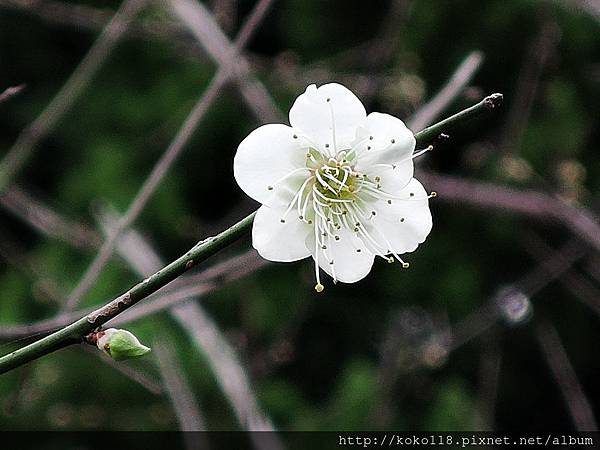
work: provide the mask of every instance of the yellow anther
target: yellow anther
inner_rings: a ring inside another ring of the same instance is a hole
[[[315,291],[318,293],[320,293],[324,290],[324,286],[321,284],[319,283],[315,285]]]

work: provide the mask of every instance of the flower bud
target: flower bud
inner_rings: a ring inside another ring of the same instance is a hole
[[[140,357],[149,352],[151,349],[141,344],[137,337],[127,330],[110,328],[99,332],[96,344],[99,349],[103,351],[116,361]]]

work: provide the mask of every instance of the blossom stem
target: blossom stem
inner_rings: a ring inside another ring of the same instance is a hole
[[[139,283],[117,298],[73,323],[31,344],[10,353],[0,358],[0,374],[4,373],[59,349],[69,345],[82,342],[84,337],[99,327],[177,278],[187,271],[237,240],[249,230],[256,214],[252,213],[228,229],[213,237],[201,241],[182,256]]]
[[[486,97],[478,103],[455,114],[435,124],[430,126],[415,134],[417,148],[426,146],[434,141],[442,134],[447,132],[452,129],[457,125],[465,122],[475,117],[496,109],[500,106],[503,100],[503,95],[499,93],[495,93]]]
[[[98,309],[67,326],[0,358],[0,375],[55,351],[70,345],[83,342],[85,337],[90,333],[155,292],[230,244],[236,241],[250,230],[256,213],[252,213],[231,227],[214,237],[199,242],[182,256],[131,288],[126,292]],[[425,146],[460,123],[498,107],[502,100],[502,94],[492,94],[476,104],[415,134],[418,148]]]

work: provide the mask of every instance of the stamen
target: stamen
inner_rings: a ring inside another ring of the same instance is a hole
[[[338,193],[341,192],[342,187],[346,187],[346,181],[348,180],[349,174],[349,170],[345,169],[343,169],[344,173],[344,176],[340,184],[340,188],[338,192]],[[352,190],[351,187],[348,187],[349,190]]]
[[[334,284],[337,284],[337,278],[335,270],[333,255],[332,253],[331,256],[329,263],[331,267],[332,276],[334,281]],[[331,248],[331,235],[328,235],[328,244]],[[326,255],[329,257],[329,254]]]
[[[329,98],[327,100],[330,108],[331,121],[332,133],[333,142],[334,152],[335,155],[337,153],[337,149],[336,130],[335,123],[333,106]]]
[[[297,211],[298,215],[302,218],[301,221],[306,216],[305,211],[301,211],[301,208],[302,198],[308,184],[311,180],[314,180],[314,176],[311,176],[303,183],[299,190],[300,194],[297,197]],[[304,202],[306,203],[308,200],[310,196],[310,189],[307,194]]]
[[[327,197],[322,193],[314,186],[313,187],[313,192],[323,199],[323,200],[327,202],[338,203],[351,203],[354,201],[351,199],[335,199]],[[325,204],[321,206],[329,206]],[[331,189],[328,184],[326,185]]]
[[[336,191],[321,177],[320,170],[316,170],[318,171],[315,171],[315,176],[316,174],[317,179],[324,188],[329,190],[335,195],[337,195]],[[325,200],[328,200],[328,198],[324,196]]]
[[[318,247],[319,243],[318,232],[318,226],[315,226],[315,256],[314,254],[315,260],[315,274],[317,283],[315,286],[315,290],[318,292],[322,292],[324,288],[320,281],[319,266],[319,254]]]
[[[348,187],[345,183],[345,179],[342,181],[327,173],[322,174],[327,178],[336,183],[340,185],[340,188],[336,194],[336,195],[340,193],[343,188],[345,188],[349,189],[349,185]]]
[[[310,171],[310,169],[306,167],[302,167],[302,168],[295,169],[290,172],[284,176],[277,180],[271,185],[268,185],[267,188],[269,190],[273,190],[275,186],[282,182],[288,178],[301,171]]]
[[[361,235],[365,237],[366,241],[364,239],[363,242],[365,244],[370,243],[374,249],[373,253],[377,255],[382,255],[383,251],[379,248],[380,246],[372,237],[365,228],[363,225],[359,227],[355,227],[354,231]],[[360,223],[356,214],[353,209],[347,208],[353,221]],[[350,229],[348,222],[344,216],[343,219],[346,227]],[[354,208],[359,207],[355,203]]]
[[[392,246],[382,231],[378,228],[374,226],[373,225],[373,230],[377,232],[381,237],[384,241],[388,248],[386,253],[390,253],[400,262],[401,262],[403,267],[405,267],[405,262],[394,250],[393,252]]]
[[[284,220],[289,213],[293,208],[294,204],[300,199],[307,185],[313,178],[313,176],[311,176],[304,181],[300,188],[295,194],[288,206],[282,217],[282,223],[286,223],[285,222]]]

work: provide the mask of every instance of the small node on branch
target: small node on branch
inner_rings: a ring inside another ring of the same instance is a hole
[[[496,108],[500,106],[502,104],[503,100],[503,95],[500,93],[495,93],[486,97],[483,101],[486,108],[491,110]]]

